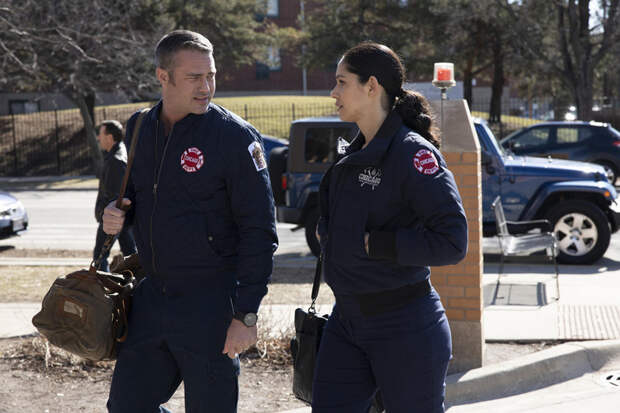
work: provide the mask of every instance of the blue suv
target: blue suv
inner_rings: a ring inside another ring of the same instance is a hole
[[[610,183],[614,184],[620,172],[620,132],[608,124],[596,122],[545,122],[530,126],[514,132],[500,141],[501,146],[517,155],[547,157],[597,163],[603,167]]]
[[[580,264],[592,263],[604,255],[609,245],[611,234],[617,231],[620,225],[620,207],[616,190],[608,181],[604,170],[600,165],[563,160],[516,156],[506,151],[499,145],[485,121],[475,118],[474,124],[481,147],[483,206],[483,236],[495,236],[495,219],[490,205],[496,196],[501,195],[507,220],[515,221],[545,218],[550,221],[560,246],[559,261],[563,263]],[[269,169],[276,201],[278,221],[297,224],[297,229],[304,228],[308,245],[314,254],[318,255],[320,248],[315,236],[316,223],[318,219],[318,188],[321,177],[335,159],[339,137],[349,141],[357,134],[357,125],[344,122],[335,117],[297,119],[291,124],[288,148],[278,148],[270,154]]]

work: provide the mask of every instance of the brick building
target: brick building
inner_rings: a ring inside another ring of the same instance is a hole
[[[218,79],[218,97],[230,94],[262,94],[266,93],[301,94],[303,90],[304,77],[302,68],[295,66],[295,57],[293,53],[279,50],[275,48],[268,48],[263,59],[252,64],[227,71],[226,76]],[[298,17],[300,13],[303,0],[269,0],[267,13],[266,17],[280,27],[298,27]],[[334,86],[334,71],[314,70],[306,72],[306,86],[309,94],[324,94]]]

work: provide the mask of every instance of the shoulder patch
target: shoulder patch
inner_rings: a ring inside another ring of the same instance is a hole
[[[413,161],[414,166],[418,172],[424,175],[432,175],[436,173],[439,169],[439,164],[432,151],[425,149],[420,149],[415,155]]]
[[[259,142],[255,141],[248,146],[248,150],[254,163],[256,170],[259,171],[265,169],[267,165],[263,151],[261,146]]]

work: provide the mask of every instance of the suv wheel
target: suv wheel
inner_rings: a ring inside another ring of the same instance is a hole
[[[591,264],[603,256],[609,246],[611,234],[607,217],[596,205],[588,201],[576,200],[570,200],[562,203],[548,212],[546,218],[550,221],[559,246],[558,261],[565,264]]]
[[[316,236],[316,230],[318,222],[319,216],[319,212],[317,208],[313,208],[308,214],[304,224],[305,228],[305,235],[307,243],[312,253],[317,257],[320,255],[321,249],[320,244]]]

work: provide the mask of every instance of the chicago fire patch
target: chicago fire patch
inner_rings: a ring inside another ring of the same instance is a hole
[[[425,149],[421,149],[415,154],[413,162],[415,167],[421,174],[428,175],[433,175],[439,170],[439,166],[437,160],[434,155],[430,150]]]
[[[194,147],[190,147],[184,151],[181,157],[180,163],[182,168],[187,172],[192,173],[197,171],[203,166],[204,162],[204,156],[202,152],[198,148]]]
[[[259,171],[267,167],[267,163],[260,143],[255,141],[248,146],[248,150],[251,156],[255,166],[256,170]]]

